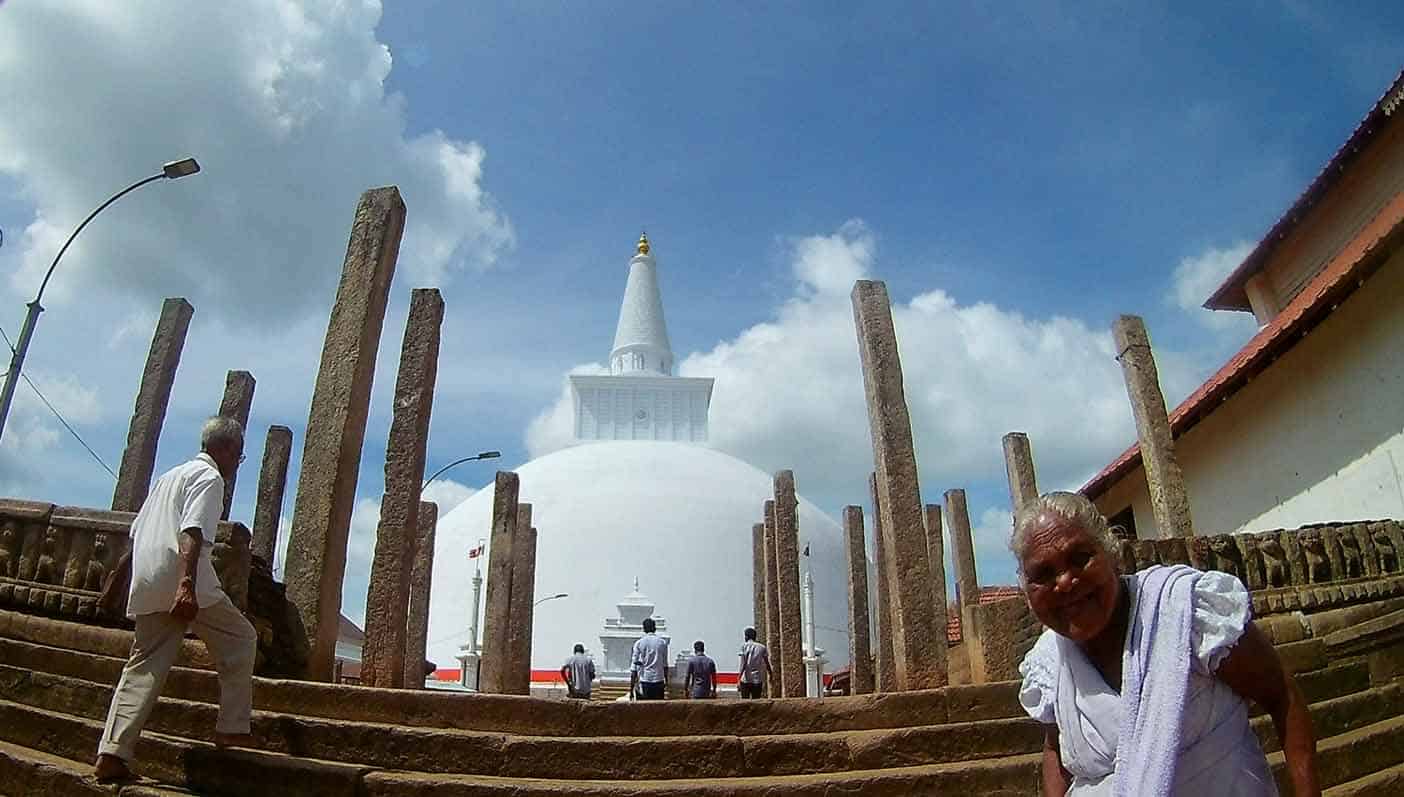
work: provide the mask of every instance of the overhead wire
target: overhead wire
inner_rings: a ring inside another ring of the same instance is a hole
[[[42,402],[74,438],[113,479],[117,481],[117,475],[103,460],[92,447],[88,445],[78,433],[31,380],[28,375],[21,372],[21,376]],[[14,345],[1,327],[0,330],[0,337],[3,337],[10,350],[14,354]],[[8,376],[8,370],[4,376]]]

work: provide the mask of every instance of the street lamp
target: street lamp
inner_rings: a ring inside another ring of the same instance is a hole
[[[544,602],[551,600],[569,597],[568,593],[558,593],[553,595],[541,598],[535,601],[533,605],[534,607],[539,605]]]
[[[463,458],[450,463],[437,471],[426,480],[421,487],[421,492],[429,486],[429,484],[445,472],[454,467],[461,464],[472,461],[486,459],[497,458],[501,456],[500,451],[483,451],[476,455]]]
[[[28,310],[19,335],[0,396],[0,437],[2,437],[5,425],[26,354],[39,314],[44,310],[40,303],[44,290],[61,258],[79,233],[101,212],[123,196],[149,183],[162,179],[176,179],[198,173],[201,167],[193,157],[164,164],[161,172],[139,180],[110,197],[85,218],[73,232],[59,251],[46,273],[34,300],[27,305]]]

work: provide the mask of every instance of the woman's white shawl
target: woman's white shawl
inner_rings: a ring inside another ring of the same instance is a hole
[[[1122,690],[1111,689],[1075,642],[1046,630],[1022,663],[1021,704],[1034,719],[1058,726],[1062,764],[1075,777],[1069,795],[1276,795],[1276,789],[1258,741],[1248,726],[1246,703],[1212,674],[1246,629],[1251,605],[1246,589],[1234,576],[1176,565],[1152,567],[1124,578],[1131,600],[1130,621],[1123,656]]]

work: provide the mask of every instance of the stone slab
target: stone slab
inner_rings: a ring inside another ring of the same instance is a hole
[[[875,690],[875,675],[871,644],[868,569],[862,507],[849,505],[845,507],[842,514],[846,543],[846,560],[848,564],[850,684],[851,694],[868,694]]]
[[[444,304],[438,289],[414,289],[412,293],[401,350],[385,462],[385,493],[382,499],[367,599],[361,674],[362,683],[385,687],[403,686],[410,667],[406,655],[406,634],[411,575],[416,558],[415,542],[420,530],[418,515],[434,389],[436,382]]]
[[[910,418],[905,397],[899,351],[886,286],[879,281],[857,280],[851,296],[858,338],[881,506],[886,564],[890,581],[891,625],[896,680],[899,690],[940,687],[947,682],[945,614],[938,617],[932,602],[917,465]]]
[[[1194,533],[1189,500],[1182,470],[1176,458],[1164,397],[1161,391],[1157,369],[1144,321],[1134,315],[1121,315],[1113,325],[1113,336],[1132,409],[1158,537],[1192,537]]]
[[[194,312],[193,306],[183,298],[176,297],[164,301],[142,376],[118,473],[118,478],[111,506],[112,510],[135,512],[139,510],[148,493],[155,466],[157,447],[187,332]]]
[[[273,425],[268,429],[263,450],[253,528],[252,555],[260,559],[271,568],[276,556],[292,443],[292,432],[287,426]]]
[[[415,556],[410,581],[407,623],[404,685],[409,689],[424,689],[428,623],[432,583],[438,508],[435,502],[422,501],[416,518],[418,534],[414,548]]]
[[[781,470],[773,478],[777,563],[777,582],[779,590],[781,666],[779,671],[783,697],[805,697],[805,679],[799,562],[798,502],[792,470]]]
[[[320,680],[331,679],[338,631],[350,522],[355,500],[375,365],[388,297],[405,222],[405,206],[396,187],[381,187],[364,192],[357,207],[337,294],[330,317],[306,429],[285,571],[287,597],[297,608],[309,646],[308,677]]]
[[[513,543],[517,526],[519,483],[517,473],[498,471],[495,478],[492,517],[489,543],[483,633],[483,648],[479,678],[480,691],[492,694],[504,694],[509,686],[510,649],[509,644],[513,565]]]
[[[235,420],[243,431],[247,443],[247,427],[256,385],[256,381],[249,371],[231,370],[227,373],[224,393],[217,415]],[[227,520],[231,509],[237,477],[237,472],[225,480],[223,504],[221,518]]]

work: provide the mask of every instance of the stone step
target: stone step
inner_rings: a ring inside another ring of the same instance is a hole
[[[134,635],[131,631],[68,621],[0,609],[0,637],[25,641],[57,648],[122,659],[129,655]],[[178,661],[181,665],[212,670],[212,663],[202,642],[195,639],[185,639]]]
[[[312,718],[255,711],[252,731],[263,749],[324,760],[418,771],[535,778],[664,779],[682,776],[675,762],[686,759],[688,777],[733,777],[798,774],[930,764],[1035,752],[1041,747],[1042,729],[1028,718],[872,730],[753,736],[707,735],[660,737],[612,736],[569,738],[511,735],[444,729],[405,728],[395,725]],[[0,693],[14,703],[94,721],[105,719],[112,687],[0,664]],[[214,705],[162,697],[147,726],[151,731],[181,738],[212,741],[217,709]]]
[[[1320,787],[1326,789],[1353,781],[1404,763],[1404,717],[1395,716],[1327,739],[1318,734],[1316,762]],[[1287,781],[1284,754],[1279,751],[1268,754],[1268,759],[1273,768],[1280,790],[1285,794],[1291,794],[1291,784]]]
[[[1319,739],[1336,736],[1393,717],[1404,716],[1404,682],[1393,682],[1382,686],[1311,703],[1310,712],[1314,731]],[[1269,716],[1260,714],[1249,723],[1257,734],[1265,752],[1273,752],[1281,748]]]
[[[968,721],[1023,717],[1016,698],[1017,683],[1011,682],[899,693],[816,699],[599,703],[422,690],[394,690],[255,677],[254,707],[275,713],[429,728],[442,728],[546,736],[684,736],[712,734],[734,736],[831,732],[942,724],[950,720]],[[7,636],[0,625],[0,663],[106,684],[115,684],[126,658],[49,645],[32,637],[54,637],[53,631],[17,639]],[[216,704],[219,690],[214,672],[177,666],[172,671],[163,694],[180,699]],[[84,628],[78,624],[41,620]]]
[[[1380,771],[1324,790],[1323,797],[1397,797],[1404,793],[1404,764],[1398,764]]]
[[[254,783],[259,797],[302,797],[306,795],[357,797],[367,767],[290,756],[264,751],[218,749],[212,745],[146,731],[137,746],[135,769],[142,775],[160,782],[165,787],[180,786],[210,797],[245,797]],[[77,762],[92,761],[102,735],[103,723],[0,699],[0,741]]]
[[[131,797],[175,797],[192,794],[188,791],[168,788],[154,781],[143,779],[122,785],[99,785],[93,777],[91,764],[86,764],[7,742],[0,741],[0,795],[91,795]]]
[[[595,780],[549,781],[467,776],[427,776],[419,773],[375,771],[364,778],[363,793],[368,797],[500,797],[569,795],[575,797],[817,797],[860,794],[869,797],[922,794],[974,794],[1024,797],[1039,794],[1040,753],[1012,757],[944,764],[825,774],[751,778],[705,779],[693,778],[662,781],[613,781]]]

